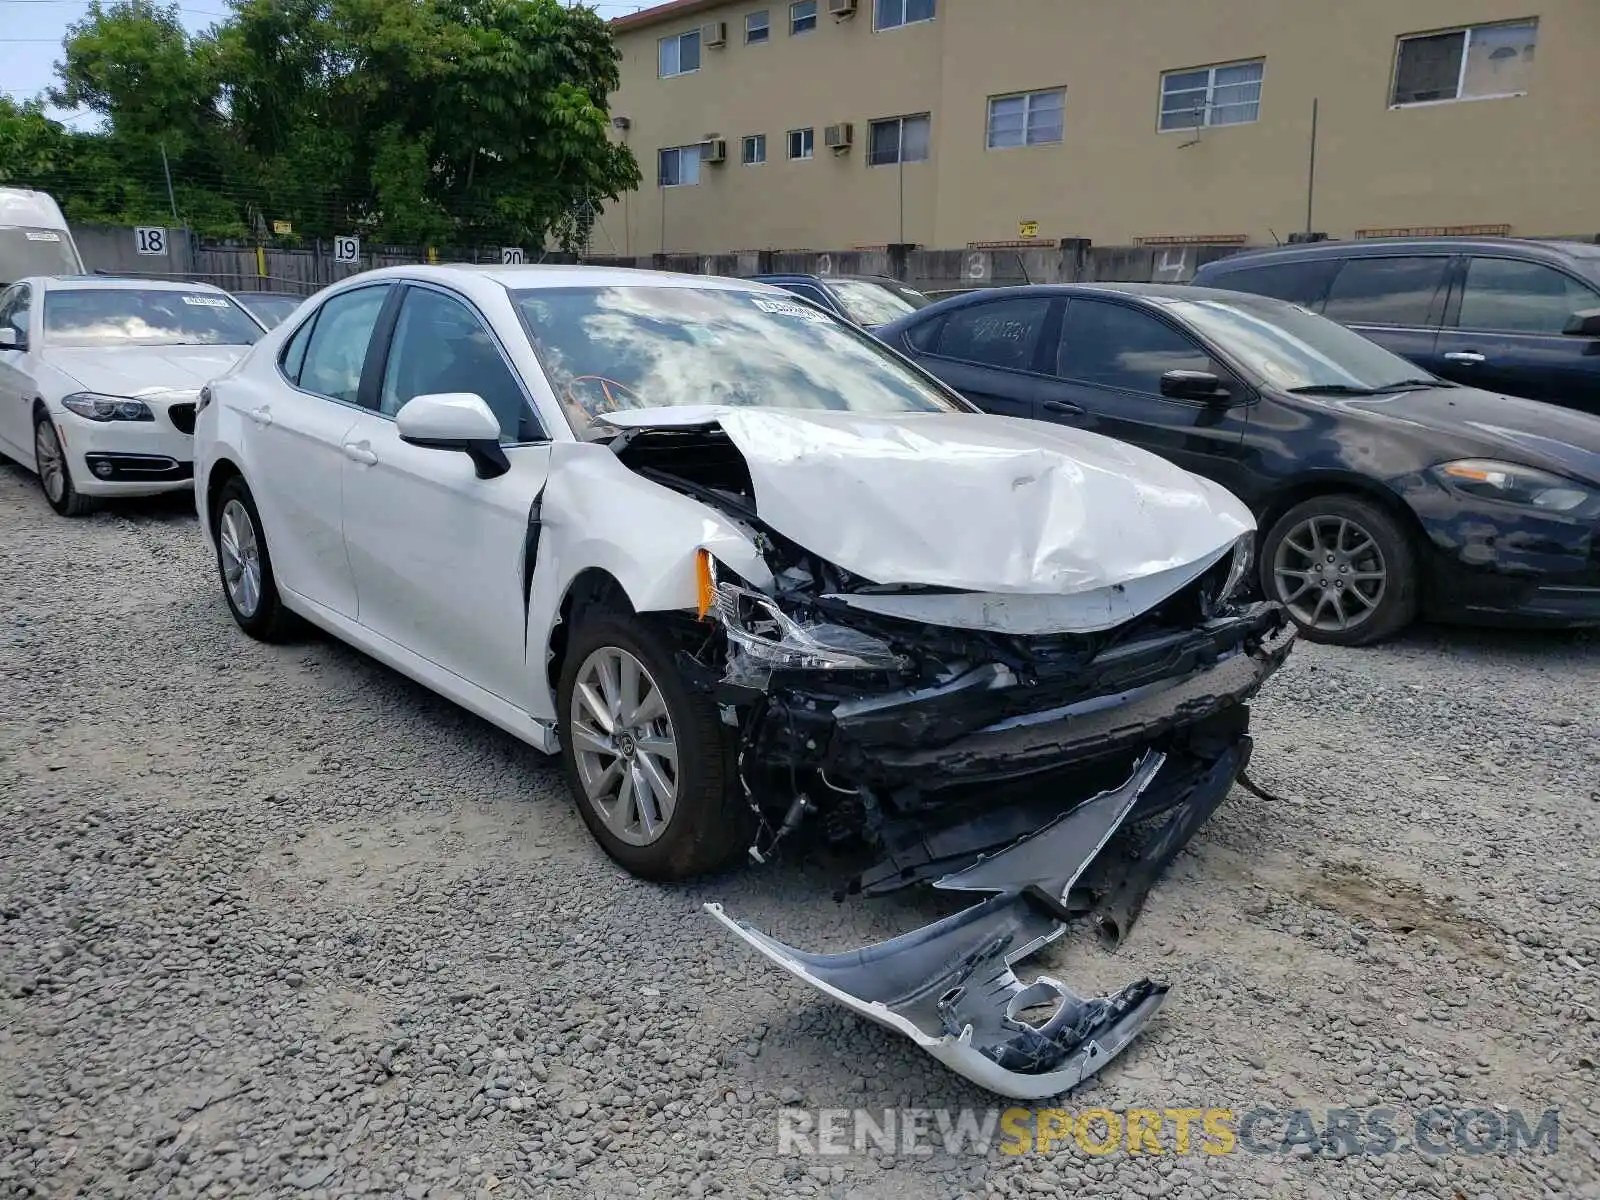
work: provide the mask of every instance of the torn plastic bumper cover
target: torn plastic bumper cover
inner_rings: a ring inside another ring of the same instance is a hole
[[[1065,901],[1075,882],[1132,813],[1166,761],[1162,752],[1148,751],[1125,783],[1098,795],[1005,850],[939,882],[948,889],[997,892],[990,899],[925,928],[868,948],[831,955],[812,954],[789,947],[726,915],[718,904],[705,906],[715,918],[773,962],[855,1012],[908,1037],[949,1068],[991,1091],[1016,1099],[1038,1099],[1063,1093],[1096,1073],[1143,1030],[1163,1004],[1169,985],[1146,977],[1108,996],[1085,998],[1047,975],[1024,985],[1013,971],[1014,965],[1062,935]]]

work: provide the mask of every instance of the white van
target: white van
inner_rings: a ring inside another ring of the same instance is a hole
[[[47,193],[25,189],[0,187],[0,288],[18,279],[30,276],[78,275],[85,273],[82,261],[61,210]]]

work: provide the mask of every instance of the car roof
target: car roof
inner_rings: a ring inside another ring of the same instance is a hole
[[[46,290],[134,290],[188,292],[202,291],[227,296],[227,292],[213,284],[104,275],[36,277],[32,282],[40,284]]]
[[[1600,258],[1600,245],[1554,239],[1480,238],[1467,237],[1399,237],[1317,242],[1253,250],[1227,256],[1202,265],[1197,274],[1225,273],[1237,269],[1274,263],[1357,256],[1372,257],[1414,253],[1421,251],[1437,253],[1478,253],[1501,256],[1509,253],[1539,261],[1584,260],[1587,266]]]
[[[738,278],[614,267],[532,264],[517,266],[458,264],[391,266],[364,272],[339,282],[403,279],[432,280],[444,284],[489,280],[510,290],[573,287],[692,287],[729,290],[766,290],[765,285]]]

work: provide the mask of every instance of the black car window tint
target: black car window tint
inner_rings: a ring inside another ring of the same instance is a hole
[[[1196,342],[1148,313],[1124,305],[1076,298],[1069,305],[1058,350],[1056,373],[1064,379],[1159,395],[1161,375],[1173,370],[1212,371],[1212,358]]]
[[[1322,315],[1344,323],[1425,326],[1429,323],[1431,305],[1445,277],[1450,261],[1446,255],[1434,256],[1396,256],[1347,259],[1332,282]]]
[[[958,310],[947,317],[939,338],[937,353],[941,356],[982,365],[1021,370],[1031,369],[1050,306],[1049,298],[1035,297],[986,302]]]
[[[1551,334],[1562,334],[1574,313],[1600,307],[1600,294],[1564,274],[1543,264],[1505,259],[1476,257],[1469,259],[1458,322],[1461,329]]]
[[[1218,275],[1211,286],[1286,300],[1314,310],[1320,309],[1339,266],[1338,259],[1316,259],[1240,269]]]

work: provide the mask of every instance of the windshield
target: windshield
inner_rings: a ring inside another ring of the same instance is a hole
[[[82,268],[72,244],[65,233],[58,230],[18,227],[0,227],[0,286],[31,276],[51,276],[81,274]]]
[[[1187,321],[1271,387],[1278,389],[1380,390],[1405,382],[1429,378],[1429,373],[1344,326],[1288,302],[1233,297],[1225,300],[1181,300],[1171,302],[1171,312]]]
[[[263,329],[229,298],[217,293],[125,288],[89,289],[47,290],[44,307],[44,337],[47,344],[63,347],[86,347],[120,345],[250,345],[262,336]]]
[[[235,297],[240,303],[270,329],[280,323],[297,309],[303,298],[298,296],[271,294],[247,294]]]
[[[749,291],[686,287],[612,286],[518,290],[510,294],[534,349],[574,430],[582,433],[599,414],[621,410],[703,405],[811,409],[883,414],[965,410],[928,379],[904,365],[870,337],[812,305]]]
[[[863,280],[847,280],[835,279],[826,282],[851,319],[866,327],[880,326],[927,305],[929,300],[913,289]]]

